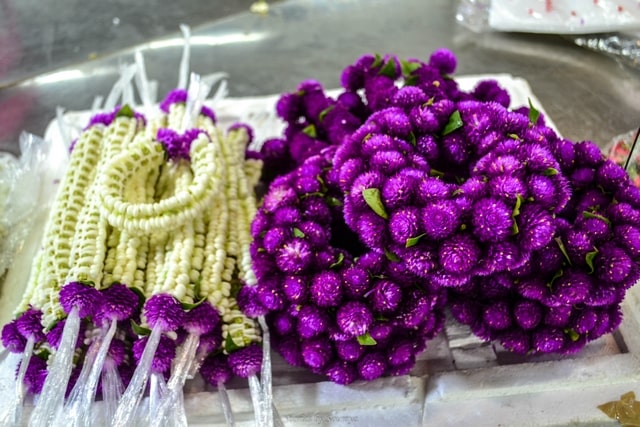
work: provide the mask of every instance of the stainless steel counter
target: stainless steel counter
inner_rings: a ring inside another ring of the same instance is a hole
[[[88,109],[95,95],[106,95],[117,78],[119,64],[132,61],[134,49],[141,49],[145,55],[149,77],[158,80],[160,96],[176,85],[182,44],[178,24],[182,22],[193,25],[192,70],[204,74],[222,70],[230,74],[230,96],[260,95],[291,90],[303,79],[314,78],[331,87],[337,87],[341,69],[363,53],[376,52],[426,59],[433,49],[444,46],[454,50],[459,60],[457,74],[506,72],[526,78],[564,136],[575,140],[590,139],[603,144],[613,136],[637,127],[640,115],[640,77],[637,71],[624,67],[608,57],[586,50],[559,36],[490,33],[476,34],[469,32],[455,22],[455,2],[444,0],[299,0],[272,3],[267,17],[250,13],[248,0],[206,2],[193,0],[174,5],[168,2],[123,2],[116,0],[82,3],[66,0],[45,3],[3,0],[2,31],[5,46],[26,46],[22,51],[14,52],[14,64],[7,65],[0,90],[0,149],[16,152],[18,135],[23,130],[42,135],[46,125],[54,117],[56,105],[71,110]],[[64,13],[57,11],[57,3],[66,8]]]

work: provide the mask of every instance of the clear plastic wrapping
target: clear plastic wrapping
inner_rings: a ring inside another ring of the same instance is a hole
[[[488,30],[556,34],[590,34],[632,30],[640,28],[640,10],[635,0],[608,0],[586,1],[558,0],[461,0],[458,6],[456,18],[462,24],[472,30],[478,32]]]

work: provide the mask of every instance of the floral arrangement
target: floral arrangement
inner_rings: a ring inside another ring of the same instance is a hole
[[[149,120],[126,105],[95,116],[71,148],[70,163],[48,221],[41,251],[37,255],[24,298],[12,321],[2,328],[2,343],[7,349],[24,355],[19,366],[16,399],[8,423],[19,422],[23,397],[27,393],[40,394],[30,420],[33,425],[89,425],[101,418],[104,425],[125,426],[137,421],[149,425],[166,425],[166,420],[180,419],[182,387],[200,368],[204,379],[223,391],[225,382],[236,376],[248,378],[262,397],[262,385],[256,380],[263,364],[262,335],[258,322],[241,313],[236,300],[239,290],[256,282],[249,253],[250,223],[257,207],[253,189],[260,175],[261,161],[244,157],[250,138],[250,128],[239,123],[224,133],[216,127],[214,111],[204,107],[197,111],[188,111],[187,90],[175,90],[160,104],[161,113]],[[149,385],[150,406],[145,420],[138,420],[138,406]],[[103,414],[90,411],[96,396],[105,402]]]
[[[532,104],[510,110],[510,96],[492,80],[482,81],[470,92],[461,91],[452,75],[457,65],[453,53],[440,48],[425,62],[416,59],[400,60],[394,56],[365,55],[341,72],[342,91],[334,98],[327,96],[318,81],[303,81],[295,92],[282,94],[275,110],[286,126],[283,136],[266,141],[259,152],[264,162],[263,181],[270,183],[253,223],[251,252],[258,286],[241,290],[239,305],[249,316],[266,315],[276,349],[290,364],[305,367],[338,383],[408,373],[428,340],[442,329],[445,309],[482,339],[499,341],[505,348],[518,353],[574,353],[590,341],[616,329],[621,320],[620,304],[627,289],[640,278],[640,193],[621,167],[606,159],[592,141],[574,143],[555,134]]]

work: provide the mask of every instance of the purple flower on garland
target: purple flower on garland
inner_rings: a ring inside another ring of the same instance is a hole
[[[259,344],[253,343],[228,355],[228,363],[233,373],[238,376],[244,378],[257,374],[260,370],[262,362],[262,349]]]
[[[140,303],[140,297],[125,285],[118,283],[114,283],[110,287],[105,289],[101,292],[102,302],[98,307],[95,314],[95,323],[99,324],[113,320],[121,321],[133,318],[138,311]]]
[[[152,362],[151,367],[151,371],[157,373],[164,373],[169,371],[173,360],[176,354],[176,345],[175,341],[162,334]],[[142,337],[134,342],[132,349],[133,356],[137,363],[139,363],[141,359],[149,337]]]
[[[343,292],[340,275],[333,271],[322,271],[313,277],[310,288],[310,295],[313,302],[320,307],[335,307],[341,302]]]
[[[213,331],[220,322],[220,316],[218,312],[208,301],[204,301],[193,308],[186,312],[184,321],[182,326],[188,333],[198,335],[198,336],[205,335]]]
[[[68,314],[76,307],[80,318],[93,316],[100,305],[102,297],[99,291],[94,287],[78,282],[70,282],[63,286],[60,291],[59,294],[60,303],[64,311]]]
[[[305,306],[300,309],[298,317],[297,331],[300,336],[305,339],[314,337],[326,331],[328,328],[330,320],[328,315],[326,313],[315,306]]]
[[[449,50],[444,48],[439,48],[433,52],[430,56],[429,61],[429,66],[436,68],[440,73],[445,74],[453,74],[457,66],[457,60],[455,54]]]
[[[232,373],[228,363],[227,356],[222,353],[212,353],[204,361],[200,369],[200,373],[204,380],[211,385],[216,386],[220,383],[225,383],[231,379]]]
[[[167,332],[175,330],[182,325],[185,317],[185,313],[177,299],[170,295],[166,294],[158,294],[149,298],[144,305],[143,311],[149,325],[153,328],[158,327],[163,332]]]
[[[2,329],[1,337],[3,346],[8,350],[13,353],[19,353],[23,351],[26,345],[26,339],[19,331],[16,324],[17,322],[16,320],[12,320],[12,321],[4,325]]]
[[[258,291],[256,286],[242,286],[239,291],[236,298],[239,307],[243,313],[250,317],[255,318],[265,315],[268,311],[268,309],[262,305],[258,297]]]
[[[24,383],[27,388],[27,392],[34,394],[38,394],[41,392],[48,373],[46,360],[37,356],[31,358],[24,377]],[[19,369],[19,365],[18,367],[15,369]]]
[[[32,308],[30,308],[23,313],[16,319],[15,324],[17,331],[27,340],[31,339],[35,344],[45,340],[45,336],[41,322],[42,318],[42,311]]]

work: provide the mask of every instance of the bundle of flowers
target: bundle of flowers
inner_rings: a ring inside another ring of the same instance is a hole
[[[482,339],[500,341],[507,348],[518,353],[572,352],[617,327],[621,319],[620,306],[626,290],[640,278],[639,259],[640,194],[620,167],[605,159],[593,142],[574,143],[557,135],[532,105],[510,110],[510,96],[493,81],[482,81],[470,92],[461,91],[452,75],[457,59],[444,48],[433,53],[428,62],[367,54],[342,71],[342,91],[335,100],[325,95],[319,82],[304,81],[296,92],[283,94],[275,108],[288,125],[282,137],[267,141],[260,152],[265,160],[265,180],[271,183],[252,226],[252,255],[259,285],[242,293],[241,305],[248,315],[265,314],[275,337],[274,345],[290,364],[305,366],[339,383],[409,372],[425,341],[439,331],[444,307]]]
[[[70,163],[49,218],[41,250],[37,255],[27,289],[13,321],[3,327],[2,338],[5,348],[24,354],[18,373],[16,399],[9,423],[19,422],[25,392],[39,394],[31,419],[32,425],[91,425],[101,415],[91,411],[96,395],[104,401],[103,424],[116,426],[132,424],[149,383],[150,403],[144,424],[163,425],[180,417],[180,394],[185,381],[201,367],[205,379],[218,387],[234,376],[253,378],[262,366],[262,339],[259,325],[239,310],[236,298],[239,288],[255,284],[249,251],[251,221],[256,208],[253,189],[260,174],[261,161],[244,157],[250,134],[244,124],[231,127],[225,134],[215,126],[215,116],[209,108],[188,112],[187,90],[176,90],[168,95],[157,117],[147,120],[127,106],[95,116],[71,148]]]

